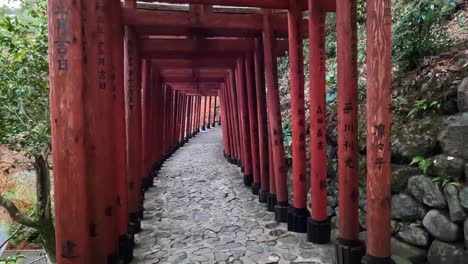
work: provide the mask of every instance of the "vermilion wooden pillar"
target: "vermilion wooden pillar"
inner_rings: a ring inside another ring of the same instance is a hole
[[[233,113],[233,108],[232,97],[231,92],[232,94],[232,89],[231,80],[229,76],[226,79],[226,88],[225,90],[227,106],[226,110],[228,126],[228,130],[230,139],[230,147],[231,151],[230,155],[230,159],[229,161],[233,164],[237,164],[238,159],[237,146],[236,131],[234,118]]]
[[[236,84],[237,96],[239,109],[241,134],[242,153],[241,157],[242,161],[244,177],[244,186],[251,186],[253,182],[252,159],[252,155],[250,146],[251,142],[250,133],[250,127],[248,111],[247,93],[245,67],[244,60],[243,56],[237,60],[237,64],[236,77],[237,77]]]
[[[367,5],[367,110],[367,225],[367,255],[363,258],[363,263],[392,263],[391,256],[391,229],[390,224],[391,200],[391,86],[392,63],[391,58],[391,25],[392,21],[391,14],[391,1],[369,1]]]
[[[231,101],[231,114],[233,118],[234,136],[235,147],[237,160],[236,163],[238,166],[242,166],[242,156],[241,135],[240,121],[240,117],[237,99],[235,80],[234,71],[231,71],[229,75],[229,79],[230,89],[229,89]]]
[[[305,134],[305,115],[304,84],[303,59],[301,30],[302,14],[301,9],[297,0],[289,0],[288,25],[289,58],[290,62],[290,81],[292,137],[292,162],[293,184],[293,205],[288,212],[288,230],[291,231],[304,233],[307,229],[307,220],[309,213],[307,208],[306,159]]]
[[[254,195],[258,195],[261,185],[260,171],[258,137],[258,129],[257,112],[256,114],[257,107],[257,103],[255,82],[253,56],[253,52],[245,55],[246,82],[247,96],[248,113],[249,119],[249,130],[251,142],[248,149],[251,153],[252,161],[252,171],[253,177],[252,192]]]
[[[337,245],[337,259],[338,263],[359,263],[362,256],[362,248],[358,238],[359,231],[358,214],[358,202],[359,198],[358,179],[358,152],[357,101],[358,97],[357,90],[358,83],[357,78],[357,11],[356,0],[350,1],[337,1],[337,29],[338,95],[338,166],[339,190],[339,210],[340,214],[339,223],[340,230],[339,241]]]
[[[206,119],[207,105],[208,101],[207,103],[207,99],[206,95],[203,99],[204,108],[203,109],[203,115],[202,126],[202,130],[205,130],[206,128]]]
[[[285,155],[283,141],[283,136],[281,120],[280,103],[278,85],[276,57],[274,55],[274,39],[271,22],[271,10],[265,10],[263,18],[264,26],[263,37],[265,68],[267,84],[267,100],[268,108],[269,132],[271,139],[275,180],[275,185],[276,197],[272,195],[269,201],[277,201],[275,208],[275,217],[277,222],[287,222],[287,212],[289,207],[287,183],[287,167],[285,163]],[[270,187],[270,193],[273,191]]]
[[[217,103],[218,96],[214,96],[214,103],[213,114],[213,118],[212,127],[215,127],[216,119],[216,115],[217,117],[216,113]]]
[[[152,104],[155,104],[151,100],[152,94],[155,87],[152,86],[153,77],[151,71],[151,62],[145,59],[142,62],[142,70],[141,68],[142,76],[142,117],[142,147],[143,169],[143,174],[142,187],[145,191],[149,186],[149,180],[151,164],[151,153],[153,150],[153,146],[151,146],[151,140],[152,136],[150,134]]]
[[[273,148],[272,137],[268,137],[268,144],[269,152],[268,150],[269,162],[270,166],[269,169],[269,192],[267,196],[267,211],[271,212],[275,212],[275,207],[277,203],[276,197],[276,184],[275,180],[276,176],[275,177],[274,161]],[[268,124],[268,128],[269,130],[269,126]]]
[[[209,96],[208,103],[208,109],[207,116],[208,114],[207,123],[207,128],[210,129],[211,127],[211,116],[212,100],[212,96]]]
[[[186,132],[186,140],[188,141],[189,138],[191,138],[192,128],[193,112],[194,114],[193,107],[193,96],[189,96],[188,105],[188,116]]]
[[[128,219],[128,202],[127,194],[128,190],[127,177],[126,146],[125,100],[124,97],[124,55],[123,38],[124,40],[123,27],[119,26],[111,26],[111,39],[110,43],[112,51],[111,63],[111,76],[115,76],[111,79],[112,90],[114,94],[113,120],[114,128],[113,130],[115,150],[115,181],[117,193],[116,208],[115,214],[117,219],[118,232],[119,236],[119,256],[124,263],[128,263],[131,259],[133,255],[133,248],[132,239]],[[121,6],[120,1],[110,1],[110,15],[106,17],[115,25],[121,25]]]
[[[310,89],[310,152],[311,173],[310,175],[311,181],[311,200],[312,208],[310,217],[307,226],[308,240],[313,243],[324,244],[330,241],[331,226],[327,213],[327,166],[326,119],[326,104],[325,100],[326,92],[326,87],[325,72],[326,66],[325,43],[325,11],[322,10],[318,0],[309,0],[309,67]]]
[[[263,59],[263,50],[261,38],[256,38],[255,41],[254,64],[255,68],[255,81],[257,105],[256,114],[257,114],[258,128],[259,154],[259,163],[260,169],[261,187],[259,193],[259,202],[263,203],[267,203],[267,195],[269,191],[269,160],[268,151],[269,145],[267,123],[266,89],[265,84],[265,77]]]
[[[92,263],[91,244],[89,233],[89,225],[90,205],[87,201],[88,189],[87,158],[85,144],[86,140],[83,136],[83,131],[86,127],[83,91],[85,86],[84,79],[85,69],[83,63],[83,36],[81,30],[70,30],[82,28],[81,3],[61,2],[48,0],[49,57],[50,87],[50,102],[53,160],[55,219],[57,262],[71,264]],[[72,223],[74,228],[69,228]]]
[[[141,229],[139,215],[141,215],[141,209],[139,206],[142,172],[141,141],[141,89],[140,60],[137,45],[137,39],[133,27],[127,26],[125,28],[124,55],[124,82],[126,115],[127,147],[127,166],[128,188],[129,221],[135,225],[135,233]]]

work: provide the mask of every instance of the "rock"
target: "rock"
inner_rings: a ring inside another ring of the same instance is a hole
[[[451,97],[444,99],[445,100],[441,102],[440,111],[442,114],[447,115],[451,115],[455,114],[459,112],[457,104],[457,97],[455,96],[451,96]]]
[[[460,227],[456,224],[452,223],[447,216],[440,211],[435,209],[433,209],[427,213],[423,220],[423,224],[430,234],[440,240],[447,242],[452,242],[456,241],[461,238],[461,231]]]
[[[468,248],[468,218],[467,218],[464,223],[464,237],[467,250]]]
[[[421,174],[421,172],[418,168],[414,167],[397,165],[392,165],[391,189],[392,193],[399,193],[404,191],[407,187],[407,183],[409,178],[415,175],[417,175]]]
[[[443,152],[449,155],[465,159],[468,159],[468,140],[465,139],[468,138],[468,113],[465,112],[460,114],[449,116],[443,123],[441,132],[438,135],[438,139]]]
[[[392,196],[392,208],[391,214],[392,218],[411,221],[412,220],[419,220],[424,219],[425,211],[421,203],[420,203],[409,195],[401,193],[402,194],[397,194]]]
[[[465,78],[459,86],[457,90],[457,104],[459,112],[467,112],[468,110],[468,77],[466,78]]]
[[[459,196],[461,206],[465,208],[466,209],[468,209],[468,187],[465,186],[461,191],[460,189]]]
[[[427,250],[408,244],[395,238],[391,238],[391,249],[392,255],[396,255],[407,259],[413,262],[414,263],[423,263],[426,258],[427,254]]]
[[[465,220],[466,216],[466,214],[460,204],[460,202],[458,196],[458,188],[454,186],[451,184],[447,184],[444,189],[444,193],[448,204],[450,218],[452,222],[456,222]]]
[[[434,156],[431,160],[431,163],[428,169],[428,174],[445,178],[452,178],[457,180],[463,177],[465,164],[464,160],[456,157],[455,157],[442,154]]]
[[[409,260],[403,257],[395,255],[391,255],[393,256],[391,257],[394,263],[395,264],[411,264],[413,263]]]
[[[440,131],[440,118],[428,117],[407,123],[398,127],[392,127],[392,156],[397,159],[401,159],[409,161],[416,156],[427,156],[433,153],[437,147],[437,136]]]
[[[453,263],[453,264],[457,263],[464,264],[468,263],[468,254],[464,251],[463,244],[450,244],[446,243],[436,240],[434,240],[431,245],[429,249],[428,256],[428,264],[449,264]]]
[[[403,241],[416,246],[424,247],[428,247],[430,242],[428,233],[423,229],[418,227],[412,226],[411,225],[404,228],[397,233],[397,238],[398,238]]]
[[[366,228],[367,230],[367,223],[366,212],[363,210],[359,209],[358,221],[361,228],[365,230]]]
[[[436,185],[428,178],[423,175],[419,175],[411,177],[408,181],[408,193],[415,197],[419,201],[431,207],[438,208],[445,208],[446,204],[445,197]]]

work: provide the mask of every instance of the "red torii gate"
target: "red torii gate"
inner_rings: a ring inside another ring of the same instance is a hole
[[[338,263],[360,263],[364,250],[358,239],[357,110],[357,58],[356,1],[295,0],[164,0],[169,3],[190,3],[189,7],[169,5],[148,4],[152,9],[137,8],[136,1],[100,0],[77,1],[65,0],[48,0],[52,139],[53,151],[56,222],[57,263],[128,263],[132,258],[133,235],[141,229],[144,193],[164,161],[201,128],[210,127],[206,120],[214,119],[218,96],[223,134],[224,154],[229,161],[241,166],[245,182],[275,216],[278,222],[288,222],[288,230],[307,233],[309,242],[328,243],[330,239],[330,225],[326,209],[326,188],[325,19],[325,12],[337,12],[338,88],[338,154],[340,233],[336,251]],[[367,3],[367,169],[368,225],[365,263],[390,263],[390,194],[391,4],[390,0],[375,0]],[[293,155],[293,205],[289,205],[277,78],[276,57],[283,55],[287,48],[290,60]],[[304,37],[310,38],[309,73],[311,82],[310,113],[310,137],[312,212],[307,210],[304,86],[302,43]],[[214,5],[263,8],[242,10],[212,7]],[[213,97],[215,102],[213,112],[206,108]],[[308,20],[301,17],[304,10],[308,10]],[[276,39],[288,37],[287,41]]]

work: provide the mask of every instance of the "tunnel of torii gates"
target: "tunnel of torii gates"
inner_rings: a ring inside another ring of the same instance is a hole
[[[336,248],[337,263],[390,263],[390,210],[391,40],[391,0],[369,0],[367,6],[367,247],[358,241],[358,157],[357,124],[358,113],[357,72],[357,0],[323,0],[165,0],[166,4],[113,0],[48,0],[50,72],[50,95],[55,199],[57,263],[129,263],[132,257],[134,234],[141,230],[144,191],[149,188],[165,160],[199,131],[221,123],[225,158],[241,167],[245,183],[279,222],[286,222],[290,231],[307,233],[308,241],[319,244],[330,242],[330,221],[327,216],[326,151],[325,12],[336,12],[338,68],[338,133],[339,237]],[[276,57],[289,55],[292,128],[292,160],[293,194],[292,205],[288,200],[287,175],[282,133]],[[309,38],[310,120],[305,120],[303,42],[304,38]],[[306,172],[306,129],[310,125],[310,176]],[[307,208],[307,177],[311,177],[311,213]]]

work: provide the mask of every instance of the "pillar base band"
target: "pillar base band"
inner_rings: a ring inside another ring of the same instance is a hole
[[[244,173],[245,172],[245,168],[241,165],[241,173]]]
[[[207,125],[207,129],[210,129],[212,127],[209,125]]]
[[[213,128],[216,126],[214,122],[212,125]]]
[[[250,175],[244,174],[244,179],[243,177],[244,183],[244,185],[248,187],[252,186],[253,180],[253,175]]]
[[[268,193],[267,194],[267,211],[271,212],[275,212],[275,207],[277,203],[277,199],[276,194]]]
[[[361,260],[363,256],[365,253],[365,248],[363,244],[359,240],[353,241],[338,239],[336,246],[336,256],[337,264],[361,264]]]
[[[139,216],[138,218],[138,213],[130,213],[129,216],[129,221],[132,226],[131,231],[129,228],[129,233],[133,235],[138,233],[141,232],[141,222]],[[130,225],[129,226],[130,228]]]
[[[267,200],[268,192],[264,192],[261,190],[259,190],[259,202],[262,203],[267,203]]]
[[[331,229],[330,218],[325,221],[314,221],[310,216],[307,220],[307,237],[308,241],[313,243],[316,244],[326,244],[330,242]]]
[[[252,188],[252,194],[257,195],[259,194],[259,191],[261,187],[261,184],[259,183],[253,183]]]
[[[242,165],[242,161],[239,159],[238,158],[236,163],[238,167],[244,167]]]
[[[205,126],[202,126],[201,130],[204,131],[205,130]]]
[[[119,264],[119,258],[117,253],[113,253],[109,255],[108,254],[107,260],[107,264]]]
[[[300,233],[306,233],[307,231],[307,220],[310,216],[310,213],[307,208],[296,208],[292,206],[288,208],[288,220],[287,218],[288,231],[290,231]]]
[[[128,234],[124,234],[119,237],[119,242],[118,240],[119,246],[119,253],[120,263],[122,263],[126,264],[130,263],[133,257],[133,244],[132,244],[130,236]]]
[[[362,264],[395,264],[391,257],[376,257],[369,255],[367,255],[362,258]]]
[[[275,218],[276,222],[281,223],[287,223],[288,221],[288,213],[289,205],[288,201],[283,201],[285,202],[277,202],[277,204],[275,207]]]

